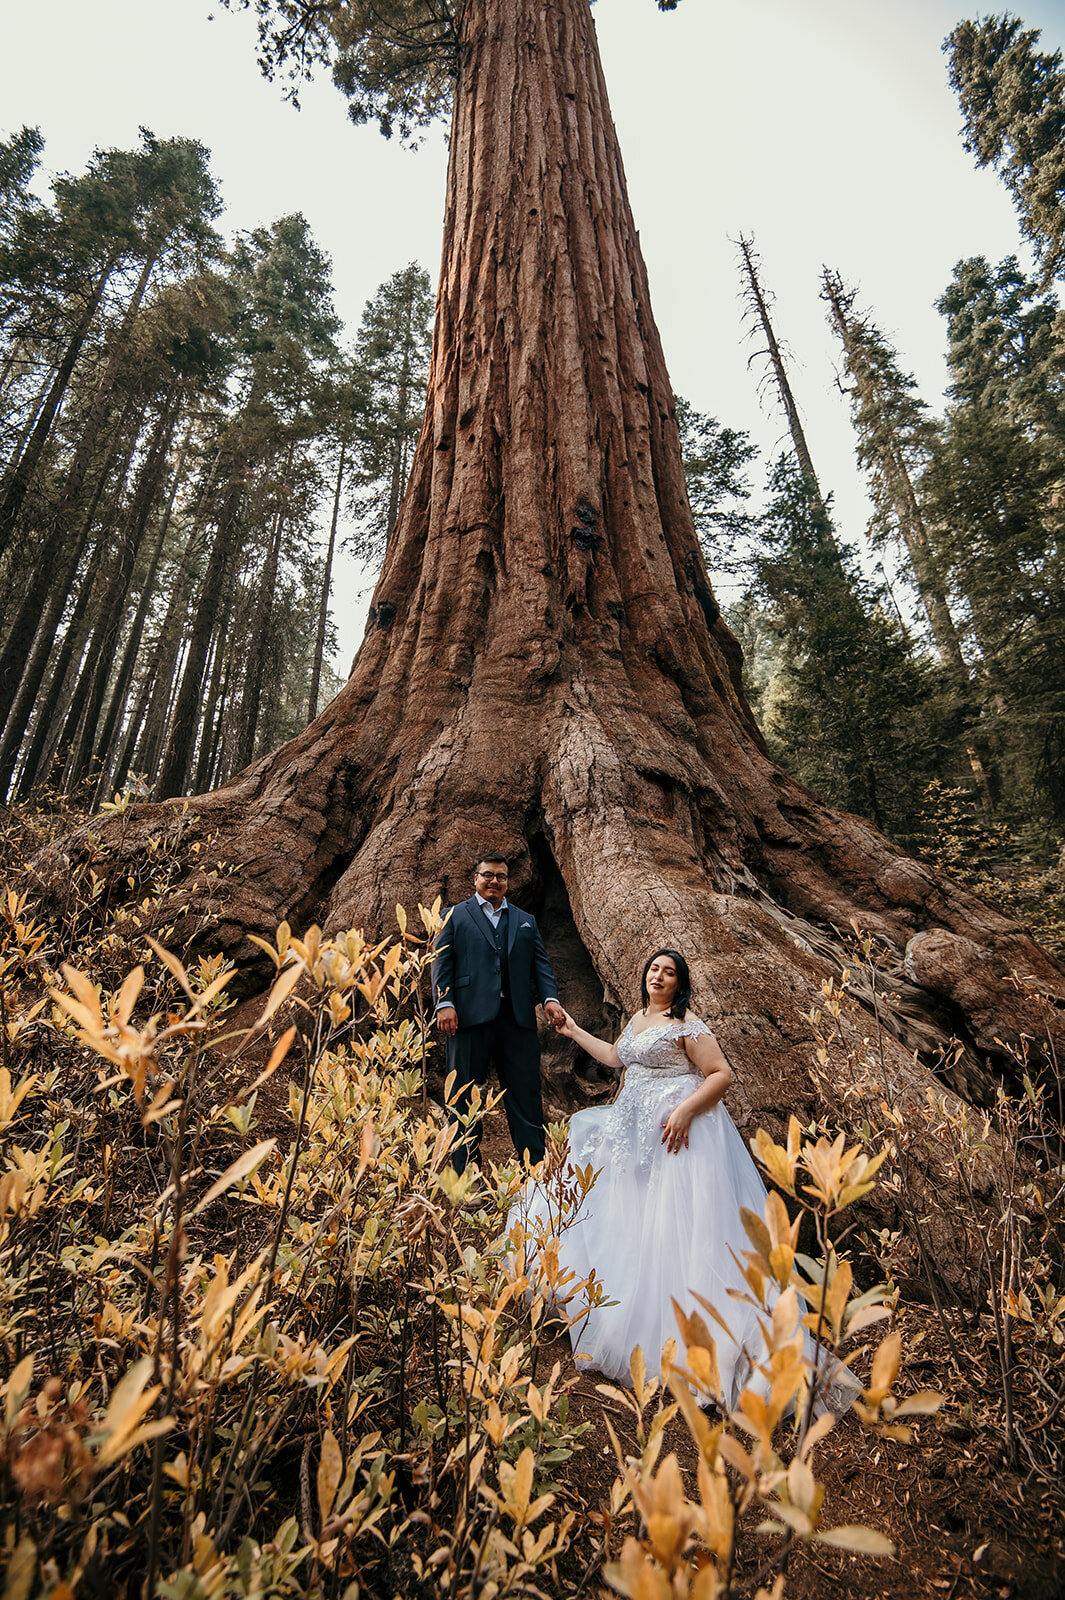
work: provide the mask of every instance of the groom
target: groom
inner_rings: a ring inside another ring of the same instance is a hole
[[[539,999],[551,1023],[560,1024],[566,1016],[557,998],[558,988],[534,918],[507,901],[508,861],[490,853],[478,859],[473,874],[474,895],[454,907],[436,941],[433,980],[437,1024],[445,1037],[447,1070],[455,1073],[455,1109],[465,1111],[475,1084],[484,1089],[493,1057],[504,1094],[504,1107],[516,1152],[534,1164],[546,1151],[540,1081],[540,1051],[534,1010]],[[462,1172],[468,1161],[478,1162],[481,1130],[479,1120],[456,1146],[451,1160],[457,1172]]]

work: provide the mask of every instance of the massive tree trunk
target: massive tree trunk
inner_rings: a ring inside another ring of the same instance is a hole
[[[906,1043],[930,1050],[954,1029],[986,1049],[1017,1035],[1027,1016],[1007,976],[1013,966],[1062,997],[1062,974],[1017,926],[900,852],[863,820],[830,811],[770,760],[741,690],[739,652],[714,603],[687,502],[675,417],[586,0],[469,0],[452,135],[442,270],[427,411],[407,491],[349,683],[303,734],[190,807],[183,839],[212,835],[211,854],[240,864],[213,938],[251,966],[248,932],[268,933],[282,916],[299,925],[390,927],[395,903],[466,895],[472,854],[486,845],[512,855],[515,902],[543,908],[564,996],[594,1021],[591,1004],[633,1005],[637,963],[657,944],[676,945],[692,958],[697,1006],[713,1020],[739,1075],[732,1101],[741,1116],[812,1107],[810,1012],[825,976],[845,959],[851,918],[886,941],[898,961],[889,1024]],[[117,880],[177,808],[152,805],[104,828]],[[929,1078],[900,1045],[891,1062],[899,1084],[920,1095]]]
[[[340,450],[333,501],[329,537],[322,581],[310,686],[308,693],[308,720],[312,721],[317,714],[329,612],[333,564],[346,459],[347,447],[345,443]]]

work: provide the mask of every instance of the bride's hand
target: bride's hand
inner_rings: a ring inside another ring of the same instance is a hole
[[[662,1140],[669,1153],[676,1153],[682,1148],[688,1148],[690,1126],[694,1116],[683,1104],[674,1109],[668,1118],[662,1124]]]
[[[557,1033],[563,1036],[573,1038],[577,1026],[571,1014],[563,1010],[563,1021],[554,1024]]]

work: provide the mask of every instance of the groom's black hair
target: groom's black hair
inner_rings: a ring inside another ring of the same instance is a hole
[[[684,956],[675,949],[665,947],[653,951],[647,959],[641,975],[640,986],[642,1006],[646,1009],[650,1003],[646,980],[650,966],[659,957],[666,956],[673,960],[677,975],[677,988],[667,1014],[677,1020],[683,1020],[689,1008],[691,999],[691,980],[688,964]]]
[[[474,861],[471,869],[475,874],[482,865],[488,863],[506,865],[509,874],[510,866],[509,858],[502,852],[487,850],[480,853]]]

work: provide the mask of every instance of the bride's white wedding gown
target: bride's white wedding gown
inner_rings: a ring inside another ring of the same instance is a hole
[[[745,1287],[730,1250],[740,1256],[749,1245],[738,1214],[742,1205],[762,1216],[767,1194],[743,1140],[722,1103],[692,1118],[688,1146],[670,1154],[662,1142],[662,1126],[673,1109],[703,1081],[680,1042],[711,1032],[698,1018],[654,1024],[635,1034],[628,1023],[616,1047],[626,1070],[622,1086],[611,1106],[576,1112],[569,1126],[571,1161],[576,1167],[591,1164],[600,1173],[575,1222],[561,1234],[560,1263],[582,1280],[594,1268],[612,1305],[593,1311],[570,1329],[577,1366],[598,1371],[629,1386],[631,1351],[641,1345],[649,1374],[658,1374],[662,1347],[672,1337],[683,1347],[671,1302],[674,1297],[686,1312],[702,1311],[690,1293],[693,1289],[714,1305],[734,1333],[734,1344],[714,1327],[724,1400],[733,1407],[750,1371],[750,1361],[763,1358],[764,1347],[754,1309],[728,1297],[728,1289]]]

